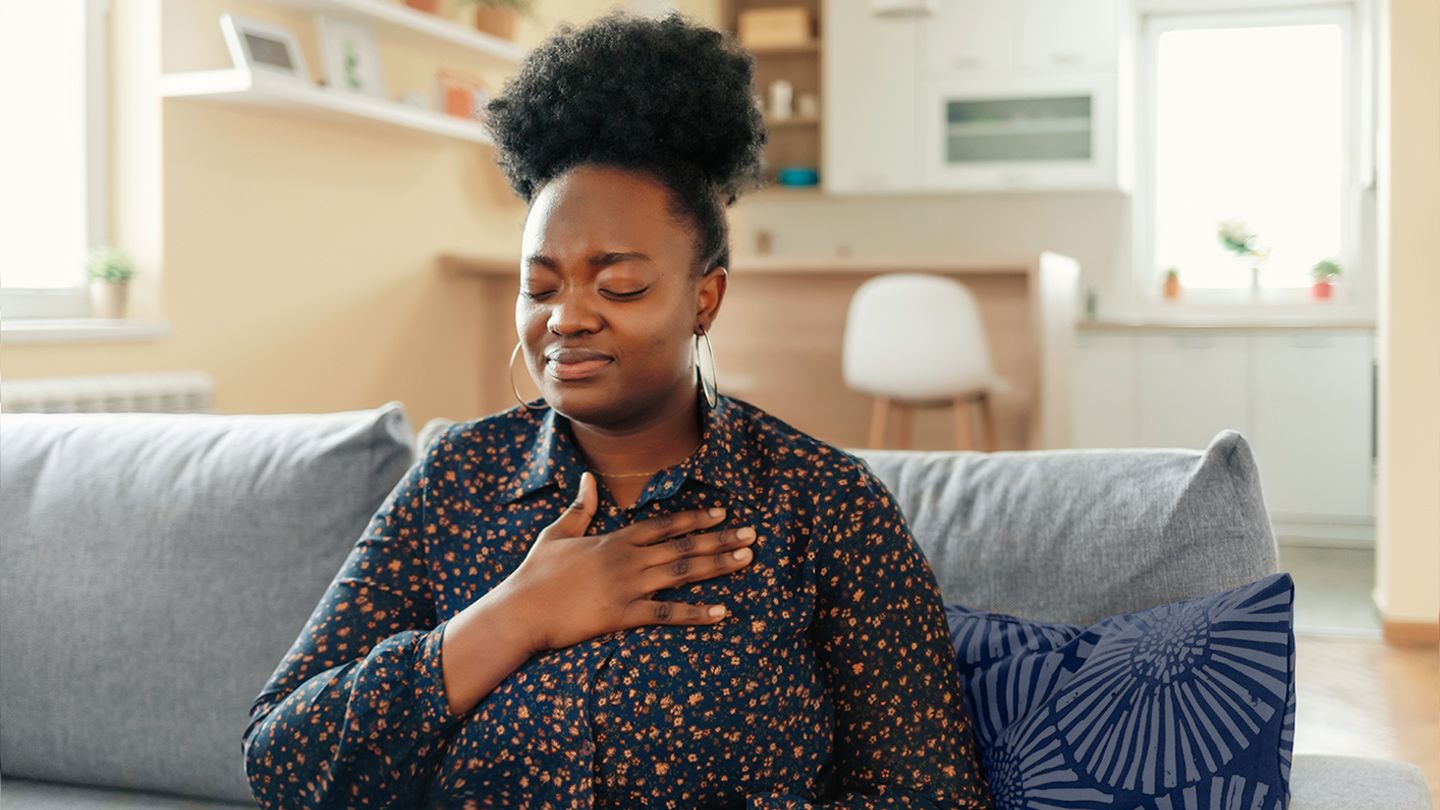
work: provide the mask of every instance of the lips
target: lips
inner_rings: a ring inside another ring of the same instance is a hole
[[[594,376],[613,362],[613,357],[592,349],[566,347],[552,350],[546,353],[546,369],[551,376],[562,381],[569,381],[585,379]]]

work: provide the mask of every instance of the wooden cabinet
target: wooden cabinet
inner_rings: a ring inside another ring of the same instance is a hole
[[[1374,498],[1374,335],[1366,329],[1185,329],[1081,330],[1077,336],[1072,377],[1072,442],[1075,447],[1205,447],[1221,429],[1241,431],[1255,454],[1267,507],[1279,536],[1311,542],[1365,543],[1373,540]]]

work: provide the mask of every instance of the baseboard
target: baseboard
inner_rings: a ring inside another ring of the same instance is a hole
[[[1278,544],[1288,546],[1357,548],[1375,548],[1374,523],[1316,523],[1296,521],[1272,517],[1272,524]]]
[[[1440,623],[1432,622],[1403,622],[1386,620],[1383,624],[1383,637],[1386,642],[1398,646],[1433,647],[1440,645]]]

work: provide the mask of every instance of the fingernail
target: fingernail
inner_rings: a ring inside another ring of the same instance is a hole
[[[755,537],[755,530],[750,527],[745,527],[737,530],[737,537],[744,540],[748,540]]]
[[[717,618],[724,615],[726,609],[722,606],[711,606],[708,612],[711,617],[715,617]]]
[[[711,517],[722,517],[725,513],[725,509],[718,507],[713,507],[708,510],[708,512]]]
[[[747,560],[751,552],[747,547],[734,551],[732,555],[736,560]]]

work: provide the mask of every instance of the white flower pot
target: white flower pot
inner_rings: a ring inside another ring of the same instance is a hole
[[[129,282],[110,282],[98,279],[91,279],[89,288],[92,317],[121,319],[125,317]]]

